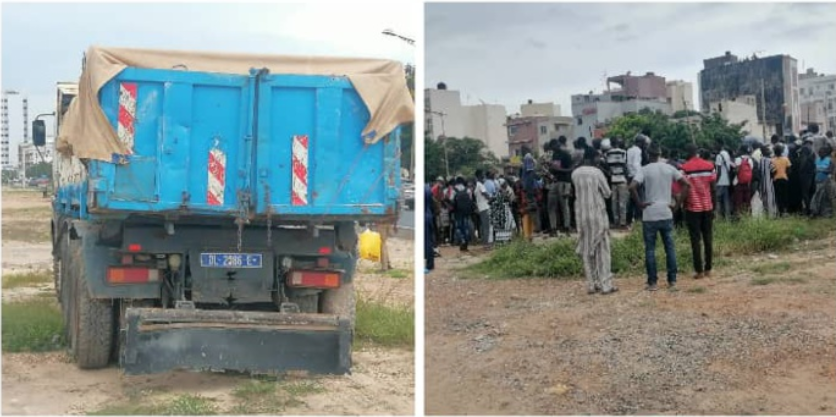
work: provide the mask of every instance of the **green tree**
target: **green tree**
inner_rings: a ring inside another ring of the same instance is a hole
[[[489,151],[484,143],[477,139],[466,137],[461,139],[448,137],[442,141],[426,140],[425,149],[425,179],[429,181],[433,180],[439,176],[446,176],[445,155],[445,146],[447,158],[449,158],[449,172],[451,176],[456,175],[472,176],[477,169],[485,169],[494,167],[500,163],[493,153]]]
[[[52,179],[52,163],[39,162],[39,163],[26,167],[26,177],[30,179],[44,177]]]
[[[628,114],[615,120],[608,131],[608,137],[621,137],[629,142],[639,133],[643,133],[649,136],[654,142],[658,143],[665,154],[671,156],[680,156],[685,147],[693,141],[699,147],[703,148],[716,149],[722,146],[728,146],[731,150],[739,144],[744,134],[741,124],[731,124],[719,114],[714,114],[707,116],[698,113],[688,112],[680,112],[678,118],[671,118],[661,113],[644,109],[637,113]]]

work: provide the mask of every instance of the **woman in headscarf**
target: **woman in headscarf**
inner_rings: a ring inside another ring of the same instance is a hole
[[[773,173],[775,169],[771,159],[772,151],[768,146],[762,149],[763,156],[760,162],[759,169],[759,176],[760,180],[759,189],[759,195],[762,201],[764,211],[768,217],[777,217],[778,212],[774,187],[772,179]]]

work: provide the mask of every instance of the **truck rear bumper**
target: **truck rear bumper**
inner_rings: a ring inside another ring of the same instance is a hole
[[[127,308],[124,347],[119,361],[127,374],[145,374],[162,372],[174,369],[225,370],[254,373],[274,373],[299,370],[322,374],[348,374],[351,366],[351,329],[349,320],[330,315],[183,309]]]

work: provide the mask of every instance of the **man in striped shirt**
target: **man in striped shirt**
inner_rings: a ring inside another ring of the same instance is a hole
[[[689,231],[695,274],[694,278],[698,279],[709,276],[712,268],[713,248],[712,242],[713,238],[713,195],[717,178],[713,163],[699,157],[697,147],[692,144],[686,147],[688,160],[682,166],[685,175],[691,185],[685,206],[686,223]],[[704,263],[701,254],[701,240],[704,247],[705,256]]]

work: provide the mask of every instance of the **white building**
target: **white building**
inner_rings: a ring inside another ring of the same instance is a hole
[[[554,102],[539,103],[535,103],[531,100],[527,100],[529,102],[520,106],[520,117],[537,117],[541,116],[550,117],[561,117],[561,110],[560,106],[553,103]]]
[[[680,80],[675,80],[666,82],[667,100],[671,106],[671,110],[675,113],[679,111],[689,110],[694,111],[695,109],[693,97],[693,85],[692,83]]]
[[[711,113],[720,113],[725,119],[734,124],[743,124],[743,130],[747,132],[751,136],[764,138],[764,126],[759,121],[757,110],[757,98],[752,95],[746,95],[731,99],[725,99],[710,103],[709,107]],[[767,128],[766,135],[770,136],[774,133],[774,129]]]
[[[507,137],[507,131],[504,125],[506,120],[506,111],[503,105],[486,104],[467,106],[461,105],[461,95],[459,91],[447,90],[445,85],[440,84],[438,89],[425,89],[425,134],[435,140],[442,136],[459,138],[468,137],[481,140],[492,153],[499,158],[508,156]]]
[[[574,133],[576,137],[597,138],[602,136],[600,128],[611,121],[628,113],[636,113],[643,109],[649,109],[653,111],[659,111],[670,116],[673,112],[666,98],[650,99],[621,99],[614,96],[620,96],[619,90],[600,94],[586,94],[572,95],[572,113],[575,120]]]
[[[28,143],[22,143],[18,145],[18,155],[19,167],[21,171],[35,164],[42,162],[42,157],[44,162],[51,163],[53,159],[53,154],[54,146],[53,142],[49,141],[43,147],[37,148],[30,142]]]
[[[821,131],[836,130],[836,75],[828,75],[818,74],[811,68],[804,74],[799,74],[799,97],[801,105],[801,124],[806,126],[809,123],[819,123]]]

